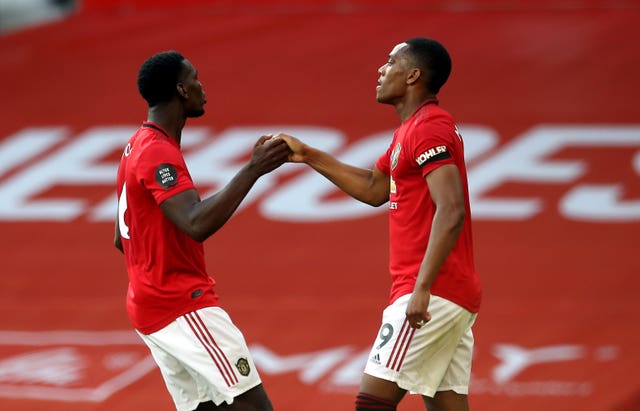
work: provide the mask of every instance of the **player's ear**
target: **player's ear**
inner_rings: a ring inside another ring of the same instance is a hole
[[[407,76],[407,80],[406,81],[407,85],[412,85],[417,82],[420,77],[422,74],[420,69],[418,68],[414,68],[409,71],[409,72]]]
[[[188,99],[188,93],[183,83],[177,83],[176,88],[179,96],[185,99]]]

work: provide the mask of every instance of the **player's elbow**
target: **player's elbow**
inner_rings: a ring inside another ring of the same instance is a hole
[[[189,236],[194,240],[201,243],[205,241],[209,236],[204,233],[197,232],[199,233],[193,233],[193,234]]]
[[[382,205],[387,203],[388,201],[388,197],[381,197],[377,198],[373,198],[366,203],[374,207],[379,207]]]
[[[466,218],[466,211],[463,206],[462,208],[457,210],[454,218],[455,222],[455,225],[457,229],[461,229],[464,224],[464,222]]]
[[[363,202],[374,207],[378,207],[388,202],[389,200],[389,190],[368,190],[362,197]]]
[[[188,215],[184,215],[183,218],[178,218],[173,221],[177,228],[183,233],[195,241],[199,242],[203,242],[212,234],[211,230],[205,222],[200,218],[198,214],[193,213]]]
[[[183,231],[191,238],[195,241],[202,243],[203,242],[212,234],[209,233],[201,227],[200,227],[196,225],[191,225],[189,226],[184,228]]]
[[[192,222],[182,229],[189,237],[198,242],[202,243],[215,233],[220,227],[218,224],[206,224],[201,221]]]
[[[452,230],[457,231],[461,230],[465,220],[466,216],[466,212],[464,204],[456,204],[451,206],[448,213],[451,226]]]
[[[465,220],[466,216],[466,210],[463,203],[451,202],[452,203],[441,204],[437,205],[437,213],[450,231],[457,232],[461,230]]]

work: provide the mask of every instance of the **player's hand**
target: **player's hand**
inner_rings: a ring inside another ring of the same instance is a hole
[[[289,147],[285,141],[270,134],[261,136],[255,144],[249,166],[255,170],[260,175],[268,173],[281,165],[288,160],[291,153]]]
[[[291,150],[292,152],[290,155],[288,160],[291,162],[304,162],[304,155],[305,145],[298,139],[292,136],[282,133],[280,133],[275,136],[275,138],[279,138],[285,141]]]
[[[265,134],[267,135],[262,135],[256,142],[254,145],[254,149],[255,148],[262,145],[266,142],[271,140],[274,139],[274,135],[272,134]]]
[[[428,311],[428,307],[430,299],[430,293],[421,291],[419,291],[412,294],[407,305],[406,316],[412,328],[419,329],[432,319]]]

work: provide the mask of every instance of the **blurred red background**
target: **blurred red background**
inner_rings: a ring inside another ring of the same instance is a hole
[[[451,52],[455,70],[440,95],[441,105],[452,112],[461,126],[468,152],[477,263],[484,286],[483,306],[475,328],[476,348],[470,399],[473,410],[640,410],[638,311],[640,202],[640,108],[636,103],[640,11],[634,2],[596,1],[560,2],[441,1],[392,3],[375,1],[234,2],[113,0],[86,0],[79,12],[59,22],[3,34],[0,38],[0,75],[3,79],[0,131],[0,224],[3,265],[0,285],[0,408],[31,410],[173,410],[162,381],[130,327],[124,309],[126,282],[123,260],[112,245],[115,168],[125,139],[145,119],[146,109],[134,86],[137,70],[146,57],[160,50],[178,49],[196,66],[208,96],[207,115],[189,122],[183,148],[202,195],[219,188],[246,159],[250,145],[264,132],[291,131],[345,158],[371,165],[399,122],[392,108],[375,103],[377,70],[395,44],[417,35],[439,38]],[[230,223],[205,243],[209,271],[218,281],[222,304],[246,335],[275,408],[281,411],[351,409],[365,355],[376,335],[381,311],[388,299],[386,210],[359,207],[305,168],[288,165],[263,181]],[[406,398],[399,410],[423,410],[418,398]]]

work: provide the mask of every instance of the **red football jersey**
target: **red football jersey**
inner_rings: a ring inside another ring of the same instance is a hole
[[[473,312],[478,312],[481,298],[480,282],[475,268],[473,254],[471,221],[466,168],[464,161],[463,142],[451,115],[437,105],[437,100],[429,100],[420,106],[396,131],[389,149],[376,162],[377,169],[390,176],[389,222],[390,240],[390,261],[389,266],[392,282],[390,297],[391,302],[403,295],[412,293],[420,266],[424,257],[436,208],[431,198],[425,178],[431,171],[444,164],[455,164],[460,172],[465,195],[466,218],[458,240],[440,270],[431,287],[431,293],[447,299]]]
[[[200,308],[217,305],[218,298],[213,288],[215,282],[206,272],[203,245],[187,235],[165,217],[159,206],[165,199],[195,187],[186,166],[178,143],[156,124],[146,122],[129,140],[122,156],[117,176],[118,216],[119,226],[129,280],[127,299],[127,310],[133,326],[146,335],[162,328],[181,315]]]

